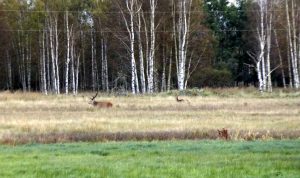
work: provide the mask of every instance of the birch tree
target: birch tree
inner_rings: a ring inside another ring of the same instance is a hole
[[[258,89],[259,87],[259,91],[263,92],[269,90],[267,91],[272,91],[271,72],[272,74],[273,70],[271,70],[270,61],[271,44],[272,24],[272,15],[271,10],[268,10],[268,5],[269,5],[273,2],[271,2],[267,0],[259,0],[259,18],[258,22],[257,31],[256,30],[257,35],[258,49],[255,49],[255,52],[250,52],[248,51],[249,56],[252,58],[255,63],[255,68],[257,73],[257,77],[259,84]],[[267,13],[270,12],[270,14]]]
[[[291,73],[292,73],[291,77],[293,78],[292,81],[292,82],[294,82],[289,84],[295,87],[293,88],[299,89],[300,87],[299,74],[299,70],[298,66],[300,55],[300,51],[297,47],[299,44],[300,46],[300,41],[298,41],[296,24],[295,4],[294,0],[290,0],[291,4],[291,10],[287,0],[285,0],[286,11],[287,23],[287,32],[289,48],[289,51],[291,59]],[[290,14],[291,11],[291,16]],[[299,36],[300,38],[300,33]],[[298,45],[296,44],[299,43]]]
[[[69,15],[67,10],[66,12],[65,18],[66,24],[66,29],[67,43],[67,47],[65,67],[65,93],[68,94],[69,88],[69,71],[70,55],[70,44],[72,29],[70,31],[69,24]]]
[[[178,2],[178,18],[176,32],[178,44],[178,56],[177,67],[177,71],[178,89],[180,90],[184,90],[185,88],[185,79],[187,57],[188,43],[188,38],[190,27],[190,13],[189,15],[191,8],[192,0],[183,0]]]
[[[155,12],[157,4],[157,0],[151,0],[149,1],[150,3],[150,45],[148,63],[148,81],[148,91],[149,93],[153,93],[154,91],[154,69],[155,51],[155,16]]]
[[[121,8],[120,6],[120,8],[125,25],[128,33],[130,46],[129,49],[129,53],[131,65],[131,89],[133,94],[139,93],[139,86],[138,82],[136,65],[135,54],[135,33],[134,24],[135,14],[139,11],[141,10],[141,6],[139,7],[137,7],[137,1],[135,0],[127,0],[125,1],[127,12],[129,15],[129,20],[127,20],[123,11]]]

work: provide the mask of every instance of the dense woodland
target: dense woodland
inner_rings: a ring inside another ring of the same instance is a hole
[[[166,91],[174,89],[183,90],[190,88],[248,86],[254,86],[263,92],[271,92],[273,87],[279,87],[299,89],[300,51],[300,0],[238,0],[234,5],[227,0],[83,0],[0,0],[0,90],[39,91],[46,94],[53,93],[57,94],[66,93],[76,94],[80,91],[128,92],[135,94]]]

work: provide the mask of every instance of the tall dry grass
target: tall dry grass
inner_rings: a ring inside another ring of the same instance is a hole
[[[0,92],[0,142],[39,142],[47,142],[47,138],[53,142],[64,141],[93,140],[103,140],[117,137],[113,134],[120,133],[129,133],[122,136],[132,139],[144,136],[151,135],[150,139],[155,139],[155,135],[161,138],[173,138],[171,133],[174,133],[174,138],[186,138],[181,135],[193,135],[188,138],[217,138],[217,129],[223,128],[227,128],[232,139],[237,139],[244,138],[248,139],[263,138],[267,139],[276,138],[299,138],[300,134],[300,98],[293,93],[287,94],[278,92],[278,98],[273,94],[269,96],[256,97],[260,95],[256,93],[247,94],[247,91],[243,91],[231,89],[237,93],[226,90],[223,95],[221,90],[211,90],[209,95],[201,96],[182,96],[187,101],[182,103],[177,103],[174,96],[169,96],[168,94],[157,96],[116,96],[100,95],[96,100],[110,101],[115,105],[110,109],[103,109],[95,108],[88,104],[89,98],[94,94],[88,93],[82,93],[77,96],[55,95],[46,96],[38,93],[24,93],[18,92],[14,93],[4,92]],[[139,135],[135,137],[131,135]]]

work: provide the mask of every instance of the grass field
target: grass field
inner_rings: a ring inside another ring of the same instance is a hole
[[[105,177],[144,178],[148,177],[155,178],[171,178],[188,177],[192,178],[225,177],[231,178],[236,177],[281,177],[300,178],[300,140],[282,140],[280,141],[254,141],[250,142],[238,141],[232,141],[228,142],[220,141],[190,141],[136,142],[85,143],[58,144],[44,145],[37,144],[16,146],[17,147],[5,146],[0,146],[0,177],[96,177]]]
[[[46,96],[38,93],[0,92],[0,177],[131,177],[168,177],[172,178],[181,177],[285,177],[295,178],[300,177],[300,92],[277,90],[273,93],[260,93],[252,89],[205,89],[187,91],[184,96],[180,96],[186,101],[179,103],[174,98],[179,93],[175,92],[144,96],[135,96],[125,95],[121,96],[101,94],[96,100],[112,102],[114,106],[109,109],[103,109],[95,108],[88,104],[89,98],[94,93],[82,93],[77,96],[55,95]],[[224,141],[219,138],[217,129],[227,128],[230,135],[230,140]]]
[[[287,93],[280,91],[269,94],[261,94],[257,92],[233,89],[230,90],[208,90],[194,96],[182,96],[186,101],[182,103],[176,103],[174,95],[164,94],[149,96],[116,96],[100,95],[97,100],[111,101],[114,106],[110,109],[93,108],[88,102],[92,93],[83,93],[77,96],[53,95],[46,96],[36,93],[16,93],[0,92],[0,142],[8,144],[29,143],[39,142],[44,143],[50,143],[76,141],[134,140],[171,139],[175,138],[208,139],[217,139],[217,129],[227,128],[232,140],[249,139],[294,139],[300,137],[300,92]]]

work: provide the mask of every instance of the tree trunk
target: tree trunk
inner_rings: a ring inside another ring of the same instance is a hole
[[[140,78],[142,93],[146,93],[146,84],[145,79],[144,62],[144,57],[142,41],[141,34],[141,24],[142,26],[141,19],[141,11],[140,11],[137,13],[138,17],[138,33],[137,31],[138,42],[140,65]]]
[[[69,90],[69,71],[70,55],[70,38],[71,34],[69,28],[68,15],[68,11],[66,11],[65,19],[66,21],[66,28],[67,44],[67,52],[66,56],[65,69],[65,93],[68,94]]]

